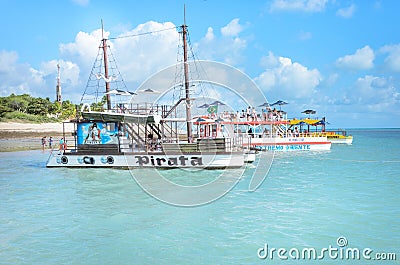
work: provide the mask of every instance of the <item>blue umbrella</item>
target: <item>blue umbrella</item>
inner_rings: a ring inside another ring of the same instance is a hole
[[[279,105],[280,107],[281,110],[281,106],[284,105],[289,104],[287,102],[280,100],[277,101],[270,105],[271,106]]]
[[[213,103],[209,104],[209,106],[222,105],[226,105],[220,101],[215,101]]]
[[[314,110],[308,109],[302,112],[302,113],[310,115],[309,116],[309,119],[311,114],[316,114],[316,111]]]
[[[270,104],[267,102],[263,103],[264,104],[257,106],[260,107],[270,107]]]
[[[204,104],[198,107],[199,108],[207,108],[211,105],[207,104]]]

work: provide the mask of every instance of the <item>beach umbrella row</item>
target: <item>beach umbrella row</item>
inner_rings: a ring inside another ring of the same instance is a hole
[[[127,91],[116,89],[112,89],[114,90],[111,90],[105,93],[107,95],[116,95],[127,96],[138,95],[134,92]]]
[[[222,102],[217,100],[218,101],[215,101],[209,104],[206,104],[206,103],[198,107],[199,108],[207,108],[211,106],[218,106],[227,105]]]

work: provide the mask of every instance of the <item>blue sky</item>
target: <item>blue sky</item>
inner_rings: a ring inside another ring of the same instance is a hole
[[[301,116],[300,112],[306,109],[315,109],[319,117],[326,116],[332,127],[400,127],[400,38],[397,27],[400,2],[395,0],[382,1],[340,0],[285,0],[233,1],[211,0],[163,1],[106,1],[84,0],[38,1],[1,0],[2,11],[0,16],[2,40],[0,44],[0,96],[24,93],[54,99],[57,63],[61,65],[63,97],[78,103],[87,82],[101,36],[101,19],[103,19],[107,36],[114,37],[163,29],[180,25],[183,21],[183,4],[185,3],[191,43],[198,58],[223,62],[239,68],[253,79],[263,91],[268,101],[284,100],[290,103],[284,107],[291,116]],[[119,68],[130,90],[134,90],[150,75],[176,62],[177,54],[177,30],[163,32],[152,37],[146,36],[112,41]]]

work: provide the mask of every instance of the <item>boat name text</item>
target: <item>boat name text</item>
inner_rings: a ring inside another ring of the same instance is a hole
[[[286,151],[303,150],[310,150],[310,144],[296,144],[294,145],[277,145],[265,146],[261,146],[262,151],[263,150],[272,151]]]
[[[139,166],[145,166],[149,165],[154,166],[165,166],[167,165],[172,167],[179,166],[184,166],[188,165],[195,166],[202,166],[203,164],[202,157],[193,156],[191,157],[187,157],[183,155],[182,155],[178,157],[158,157],[154,158],[153,156],[135,156],[136,159]]]

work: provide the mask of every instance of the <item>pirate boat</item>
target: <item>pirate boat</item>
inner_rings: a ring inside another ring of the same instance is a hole
[[[111,84],[124,83],[118,70],[115,66],[110,67],[111,63],[115,63],[106,38],[102,38],[98,55],[86,88],[91,87],[90,83],[104,81],[105,87],[103,102],[95,104],[84,103],[74,120],[70,121],[70,126],[64,126],[63,137],[65,144],[60,145],[60,150],[52,152],[47,162],[47,167],[88,167],[93,168],[102,167],[125,168],[145,167],[162,168],[228,168],[241,167],[255,160],[255,152],[250,150],[248,145],[243,142],[247,140],[234,133],[234,126],[224,125],[218,120],[204,125],[198,117],[191,117],[191,102],[195,99],[191,98],[187,50],[187,27],[184,23],[180,28],[183,46],[183,80],[182,89],[185,93],[172,105],[167,105],[152,103],[139,103],[130,101],[122,104],[112,104],[112,98],[123,97],[131,97],[139,93],[151,93],[155,91],[148,89],[133,93],[119,88],[111,89]],[[177,108],[184,108],[186,114],[184,118],[178,117]],[[102,96],[101,91],[96,91],[93,95]],[[182,123],[186,125],[184,130],[179,128]],[[193,128],[197,126],[197,132],[193,134]],[[69,127],[74,127],[71,131],[65,130]],[[233,134],[226,134],[227,130]],[[114,69],[115,73],[109,71]],[[102,109],[105,104],[105,110]]]

